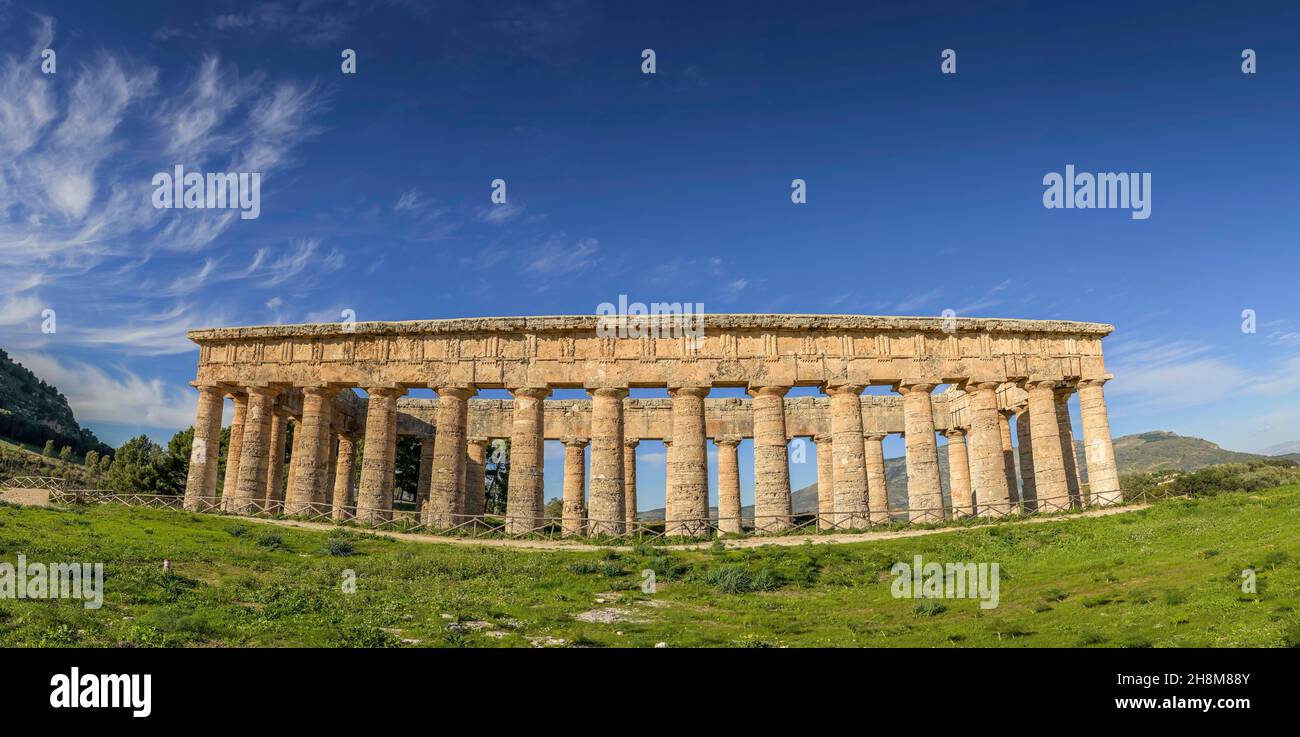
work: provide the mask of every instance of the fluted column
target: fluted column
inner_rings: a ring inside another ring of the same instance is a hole
[[[1021,500],[1024,511],[1031,512],[1037,509],[1037,499],[1030,427],[1030,415],[1027,406],[1020,408],[1016,418],[1017,451],[1018,451],[1021,485]]]
[[[388,521],[391,516],[394,483],[396,446],[395,420],[397,398],[404,393],[402,389],[391,387],[365,388],[368,396],[364,442],[356,507],[354,519],[363,524],[373,524]]]
[[[836,529],[866,528],[870,522],[867,472],[864,455],[863,431],[860,394],[864,385],[836,385],[823,388],[830,397],[830,418],[832,442],[834,448],[833,491]]]
[[[438,395],[436,415],[436,439],[433,452],[432,478],[427,503],[421,511],[425,523],[436,528],[452,527],[462,521],[458,516],[463,514],[464,488],[466,478],[468,401],[477,391],[471,386],[441,386],[435,388]],[[513,501],[515,489],[514,465],[511,466],[510,495]]]
[[[1078,388],[1082,430],[1084,438],[1085,461],[1087,466],[1090,500],[1099,505],[1110,505],[1119,503],[1122,499],[1103,389],[1106,379],[1092,379],[1079,382]]]
[[[1061,511],[1070,507],[1054,397],[1055,381],[1032,381],[1025,384],[1029,398],[1030,432],[1038,510],[1049,512]]]
[[[704,400],[709,392],[709,387],[669,387],[669,395],[672,400],[672,445],[669,454],[671,481],[666,502],[666,535],[671,536],[707,536],[709,528],[708,484]]]
[[[271,442],[270,434],[274,403],[279,389],[252,386],[248,390],[248,402],[244,424],[238,475],[232,511],[238,515],[259,512],[262,505],[258,503],[264,498],[267,480],[267,472]]]
[[[665,452],[665,502],[672,488],[671,475],[672,465],[671,461],[672,453],[671,447],[672,443],[671,438],[666,438],[662,440]]]
[[[724,533],[742,533],[740,485],[738,462],[738,446],[741,440],[740,436],[722,436],[714,439],[718,450],[718,490],[719,530]]]
[[[1002,418],[998,410],[996,391],[998,382],[970,382],[966,386],[971,425],[969,447],[970,465],[977,512],[980,516],[1006,516],[1011,510],[1011,499],[1004,462],[1003,443],[1000,427]]]
[[[195,427],[188,469],[184,501],[184,509],[191,511],[206,509],[215,501],[224,395],[223,390],[215,386],[198,386],[199,397],[197,402]]]
[[[510,471],[506,530],[512,533],[534,532],[539,526],[543,508],[544,480],[544,401],[551,389],[544,387],[522,387],[511,389],[514,404],[510,454]]]
[[[570,536],[583,534],[587,519],[585,492],[586,465],[585,450],[589,441],[585,438],[564,438],[565,456],[563,481],[562,534]],[[592,525],[592,534],[596,534],[597,525]]]
[[[231,394],[233,403],[232,421],[229,433],[226,462],[220,506],[221,510],[225,512],[231,512],[236,495],[237,479],[241,460],[243,431],[246,417],[248,396],[243,393]]]
[[[952,514],[955,519],[974,515],[973,498],[965,430],[961,428],[951,428],[944,433],[948,441],[947,446]]]
[[[834,529],[835,525],[834,510],[834,491],[833,474],[834,470],[833,451],[833,440],[831,434],[818,434],[813,437],[816,448],[817,457],[818,513],[818,527],[823,530]]]
[[[347,519],[351,498],[354,475],[354,470],[356,450],[354,436],[340,434],[338,440],[338,451],[336,461],[331,503],[332,509],[332,519],[340,521]]]
[[[903,397],[903,408],[908,478],[909,519],[915,522],[941,522],[945,516],[942,501],[932,403],[930,393],[934,385],[929,383],[898,384],[897,390]]]
[[[415,508],[418,514],[422,515],[428,502],[432,483],[435,448],[435,440],[432,436],[419,439],[420,447],[420,457],[417,480],[417,486],[415,502]]]
[[[272,445],[268,462],[267,484],[265,499],[267,512],[277,513],[283,510],[285,490],[284,482],[285,472],[285,451],[286,433],[289,415],[285,410],[278,407],[274,410],[271,426]]]
[[[329,424],[330,404],[334,391],[323,387],[307,387],[302,390],[303,396],[302,419],[296,428],[291,461],[293,465],[292,484],[288,490],[284,510],[286,515],[295,516],[314,512],[313,506],[318,499],[319,491],[332,479],[328,477],[329,459]]]
[[[640,441],[634,439],[624,439],[624,510],[626,529],[629,533],[636,529],[637,519],[636,450]]]
[[[787,529],[792,525],[792,505],[789,472],[788,447],[783,399],[789,388],[784,386],[754,386],[749,389],[752,400],[754,434],[755,522],[755,531],[779,531]]]
[[[625,528],[624,445],[624,400],[629,390],[622,388],[597,388],[588,390],[592,398],[591,421],[591,462],[590,499],[588,507],[588,534],[622,534]]]
[[[1074,436],[1068,402],[1075,389],[1070,385],[1058,385],[1054,390],[1054,396],[1056,419],[1059,429],[1059,438],[1062,450],[1062,457],[1067,488],[1072,507],[1080,508],[1086,500],[1083,498],[1074,441]]]
[[[488,439],[484,437],[471,437],[466,440],[466,457],[464,495],[464,515],[468,517],[478,517],[484,515],[486,504],[485,475],[485,462]]]
[[[337,473],[338,454],[337,447],[340,435],[331,425],[326,436],[326,452],[328,460],[328,467],[323,479],[322,489],[319,501],[313,510],[315,514],[323,515],[332,511],[333,491]],[[394,413],[393,428],[394,437],[396,434],[396,416]]]
[[[1019,509],[1019,486],[1017,482],[1015,451],[1011,434],[1010,421],[1014,411],[1010,410],[999,410],[999,428],[1001,439],[1003,458],[1003,464],[1008,490],[1008,498],[1010,502],[1010,511],[1014,512]]]
[[[889,509],[889,497],[887,477],[883,451],[883,443],[886,433],[865,433],[864,438],[864,456],[868,486],[870,518],[872,524],[888,524],[891,520]]]

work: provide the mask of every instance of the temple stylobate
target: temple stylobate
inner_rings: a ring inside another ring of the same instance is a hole
[[[803,437],[817,443],[819,497],[816,524],[823,529],[859,529],[900,519],[929,522],[970,515],[999,515],[1118,503],[1120,495],[1103,391],[1107,379],[1100,342],[1114,327],[1096,323],[999,319],[796,315],[705,315],[684,331],[680,316],[635,317],[612,331],[609,319],[590,315],[224,328],[189,332],[200,348],[195,433],[185,500],[188,509],[321,516],[376,525],[394,519],[395,450],[399,436],[417,436],[422,444],[416,513],[429,529],[449,529],[485,522],[484,462],[490,440],[509,438],[510,473],[504,527],[508,533],[529,533],[557,523],[566,534],[627,534],[637,531],[635,455],[640,440],[661,440],[668,447],[665,534],[697,537],[720,532],[782,531],[794,525],[789,472],[789,443]],[[546,439],[565,443],[563,520],[543,516],[543,450]],[[891,505],[881,441],[891,433],[906,439],[907,503]],[[754,515],[741,516],[737,445],[746,438],[754,443]],[[227,395],[234,400],[226,472],[220,489],[217,483],[223,409]],[[1077,462],[1068,401],[1077,391],[1086,470]],[[708,441],[718,446],[718,510],[709,509]],[[940,483],[937,433],[945,434],[951,491],[945,500]],[[742,387],[750,398],[709,398],[713,387]],[[585,400],[550,400],[552,389],[586,389]],[[287,474],[271,458],[283,458],[288,424],[295,424]],[[667,399],[629,398],[636,388],[667,388]],[[475,399],[478,389],[507,389],[510,400]],[[826,396],[786,396],[793,387],[817,387]],[[413,388],[433,389],[436,400],[403,397]],[[891,395],[863,393],[872,385],[890,387]]]

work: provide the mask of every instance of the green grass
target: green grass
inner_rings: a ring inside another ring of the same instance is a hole
[[[1300,646],[1300,485],[1261,492],[1166,500],[1145,509],[1102,518],[1072,518],[1041,524],[986,526],[914,538],[863,543],[677,552],[640,544],[635,550],[545,551],[400,542],[344,528],[328,532],[293,529],[234,518],[108,506],[64,510],[0,507],[0,563],[24,553],[30,562],[102,561],[106,571],[104,608],[86,611],[78,601],[0,601],[0,646],[398,646],[524,646],[560,643],[585,646],[898,646],[1235,647]],[[894,599],[889,567],[919,554],[929,562],[997,562],[1001,567],[1000,607],[983,611],[974,599]],[[615,607],[626,621],[580,621],[575,615]],[[1257,593],[1241,592],[1241,570],[1257,570]],[[654,569],[658,593],[641,593],[642,570]],[[348,569],[355,573],[356,593],[343,593]],[[173,560],[173,573],[162,572],[163,557]]]

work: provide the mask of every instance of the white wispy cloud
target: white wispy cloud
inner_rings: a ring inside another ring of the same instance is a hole
[[[61,363],[45,354],[15,354],[15,359],[46,381],[60,388],[80,422],[107,422],[179,429],[192,424],[194,416],[194,395],[184,389],[171,386],[159,379],[148,379],[121,368],[112,372],[99,367],[79,362]]]

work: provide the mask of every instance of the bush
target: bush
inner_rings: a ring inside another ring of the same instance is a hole
[[[716,587],[721,593],[732,594],[772,590],[779,587],[780,583],[779,577],[772,571],[764,569],[755,572],[744,566],[736,565],[719,567],[711,571],[705,577],[706,582]]]
[[[283,539],[279,532],[271,530],[266,530],[258,535],[255,542],[260,547],[272,550],[278,549],[283,546]]]
[[[355,547],[352,541],[345,537],[330,535],[326,540],[324,547],[324,551],[327,555],[340,557],[353,555],[355,551]]]

